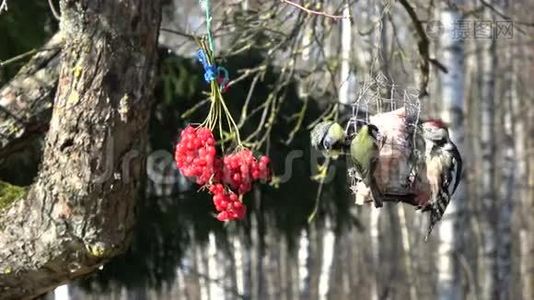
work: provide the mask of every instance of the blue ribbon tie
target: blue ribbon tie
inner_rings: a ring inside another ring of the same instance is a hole
[[[196,54],[197,60],[201,63],[204,69],[204,78],[207,83],[209,83],[215,80],[219,77],[221,77],[222,81],[219,86],[223,91],[229,80],[229,73],[226,68],[210,64],[207,55],[203,49],[197,49]]]
[[[207,56],[203,49],[199,49],[196,53],[197,59],[202,65],[204,69],[204,78],[207,83],[209,83],[212,81],[216,79],[217,71],[217,67],[213,65],[209,64]]]

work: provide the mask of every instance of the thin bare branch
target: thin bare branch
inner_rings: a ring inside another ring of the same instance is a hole
[[[435,59],[430,57],[429,51],[429,47],[430,43],[428,38],[423,27],[422,23],[419,19],[414,9],[407,0],[398,0],[408,14],[415,28],[418,38],[418,43],[417,43],[419,55],[421,56],[420,66],[419,66],[422,78],[418,88],[419,88],[421,95],[424,96],[428,93],[426,90],[428,85],[429,77],[429,63],[431,63],[437,67],[440,71],[447,73],[446,67]]]
[[[52,13],[54,17],[57,21],[60,21],[61,16],[59,12],[56,9],[52,1],[54,0],[48,0],[48,4]]]
[[[347,16],[339,15],[335,15],[320,11],[312,10],[305,7],[301,5],[288,0],[279,0],[282,2],[288,4],[306,12],[310,14],[318,15],[322,16],[336,20],[347,18]]]
[[[0,5],[0,13],[2,13],[2,11],[6,11],[7,13],[8,8],[7,4],[7,0],[2,0],[1,4]]]

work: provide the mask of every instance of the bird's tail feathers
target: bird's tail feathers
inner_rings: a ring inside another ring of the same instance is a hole
[[[437,199],[432,203],[429,210],[430,210],[430,222],[429,227],[427,233],[425,237],[425,242],[427,241],[432,231],[434,226],[441,220],[445,212],[447,206],[450,200],[450,196],[445,192],[440,192],[438,195]]]

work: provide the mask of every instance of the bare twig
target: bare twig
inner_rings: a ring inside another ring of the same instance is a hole
[[[195,36],[191,34],[185,33],[177,30],[165,28],[161,27],[160,30],[164,32],[167,32],[181,36],[192,40],[195,40]]]
[[[280,1],[295,7],[306,12],[310,14],[318,15],[322,16],[336,20],[347,18],[347,16],[339,15],[333,15],[325,12],[313,10],[307,8],[301,5],[288,0],[280,0]]]
[[[487,1],[481,0],[481,4],[486,7],[488,8],[496,14],[500,16],[502,18],[506,20],[511,20],[511,18],[510,17],[505,15],[504,13],[500,11],[489,3]]]
[[[512,21],[512,19],[512,18],[499,10],[494,6],[486,1],[482,0],[481,0],[481,4],[499,16],[503,19],[507,21]],[[519,24],[525,26],[530,27],[534,26],[534,23],[532,22],[517,21],[513,21],[515,24]],[[517,30],[521,33],[525,34],[526,32],[524,31],[519,28],[514,28]]]
[[[51,11],[54,17],[57,21],[60,21],[61,16],[59,12],[56,9],[53,3],[52,4],[52,0],[48,0],[48,3]]]
[[[437,67],[440,71],[447,73],[447,69],[440,63],[434,58],[430,58],[429,49],[429,45],[430,43],[422,24],[414,10],[414,8],[409,4],[407,0],[398,0],[408,14],[415,28],[418,37],[418,41],[417,45],[419,54],[421,57],[420,65],[419,66],[422,78],[419,87],[418,87],[422,96],[428,95],[426,91],[429,79],[429,63],[431,63]]]
[[[295,114],[296,120],[295,125],[290,132],[288,138],[283,142],[288,145],[293,141],[293,140],[298,131],[300,130],[307,110],[309,99],[309,97],[305,97],[303,105],[300,111]]]
[[[398,52],[393,49],[394,47],[392,46],[391,52],[389,60],[391,61],[396,53],[400,58],[399,60],[401,68],[401,69],[405,74],[409,74],[408,73],[404,64],[404,57],[406,57],[406,54],[402,45],[398,37],[397,28],[392,17],[390,13],[388,13],[387,16],[392,28],[394,41],[398,48]]]
[[[0,67],[2,67],[12,63],[16,62],[25,58],[31,56],[37,52],[37,49],[33,49],[26,52],[15,56],[6,60],[2,61],[0,59]]]
[[[247,78],[251,76],[252,75],[260,73],[261,74],[266,71],[267,67],[266,63],[261,65],[253,68],[242,70],[241,69],[240,73],[244,73],[238,77],[237,78],[230,81],[226,86],[230,87]]]
[[[308,224],[309,224],[314,220],[317,213],[319,209],[320,202],[323,190],[324,182],[324,178],[319,178],[319,184],[315,200],[314,207],[312,211],[309,215],[307,219]],[[324,168],[326,168],[326,174],[328,174],[329,168],[331,163],[331,159],[330,158],[326,158],[326,159],[322,166]]]
[[[261,74],[257,74],[253,79],[251,85],[250,85],[248,93],[241,111],[241,115],[240,120],[238,125],[239,125],[240,129],[247,118],[248,111],[248,107],[252,98],[252,95],[256,85],[259,79]]]
[[[61,47],[58,47],[54,48],[47,48],[37,49],[33,49],[21,54],[15,56],[6,60],[2,61],[0,59],[0,67],[2,67],[16,62],[32,55],[38,52],[45,51],[49,51],[58,49]]]
[[[7,4],[7,0],[2,0],[1,4],[0,5],[0,13],[2,13],[2,11],[6,11],[7,13],[8,8]]]

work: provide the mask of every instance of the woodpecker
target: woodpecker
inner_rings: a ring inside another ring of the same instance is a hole
[[[310,135],[311,141],[311,145],[315,148],[321,151],[325,156],[330,157],[336,158],[343,152],[346,147],[346,135],[344,130],[341,125],[335,122],[330,121],[326,121],[316,124],[312,130]]]
[[[462,160],[459,152],[456,146],[450,139],[447,127],[441,120],[436,120],[432,119],[422,123],[422,133],[425,143],[425,152],[426,178],[430,186],[431,196],[428,203],[423,207],[423,211],[430,211],[430,224],[424,241],[426,241],[431,233],[436,223],[440,221],[452,196],[456,190],[459,184],[462,171]]]
[[[381,195],[379,191],[374,177],[374,173],[378,160],[379,153],[378,138],[378,128],[374,125],[370,124],[366,124],[359,128],[350,145],[350,153],[351,159],[360,178],[365,185],[370,188],[375,207],[382,207],[382,202]]]

